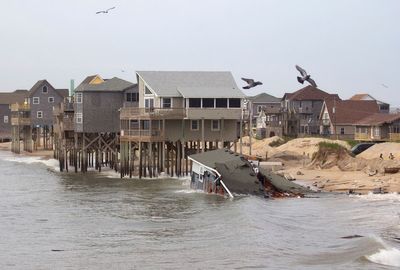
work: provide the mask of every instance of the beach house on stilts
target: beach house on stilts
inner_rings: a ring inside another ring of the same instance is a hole
[[[136,174],[140,177],[153,177],[163,172],[178,176],[187,175],[190,171],[189,154],[225,147],[229,147],[237,141],[239,125],[243,103],[244,95],[236,84],[230,72],[184,71],[136,71],[139,95],[139,108],[123,107],[120,114],[121,126],[120,148],[121,154],[121,176]]]

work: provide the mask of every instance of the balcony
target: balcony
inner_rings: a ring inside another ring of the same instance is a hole
[[[16,126],[27,126],[31,125],[31,119],[29,118],[16,117],[12,117],[11,120],[11,125]]]
[[[133,119],[182,119],[186,117],[186,109],[182,108],[137,108],[127,107],[125,108],[121,108],[120,115],[120,119],[124,120]]]
[[[364,141],[370,141],[371,139],[369,135],[370,134],[364,133],[356,133],[354,134],[354,138],[355,140]]]
[[[138,141],[150,142],[153,141],[160,141],[164,139],[163,131],[159,130],[121,130],[121,135],[120,137],[121,141],[131,141],[129,140]]]
[[[400,133],[389,133],[389,140],[392,141],[400,141]]]
[[[30,109],[30,104],[25,104],[13,103],[15,104],[11,104],[11,110],[12,112],[25,111],[29,111]]]

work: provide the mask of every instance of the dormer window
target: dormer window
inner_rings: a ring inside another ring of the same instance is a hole
[[[47,94],[48,92],[48,88],[46,85],[42,87],[42,93],[43,93]]]

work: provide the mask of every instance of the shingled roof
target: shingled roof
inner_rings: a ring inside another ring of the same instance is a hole
[[[28,95],[28,90],[15,90],[14,92],[10,92],[0,93],[0,104],[4,104],[8,105],[16,103],[20,103],[24,102],[24,100]]]
[[[69,93],[68,89],[55,89],[47,80],[43,79],[36,82],[29,91],[29,96],[31,96],[41,87],[45,84],[45,83],[54,89],[59,95],[63,97],[67,97],[69,94]]]
[[[363,118],[355,123],[355,125],[366,126],[377,126],[382,125],[386,123],[392,123],[392,122],[400,119],[400,113],[393,114],[381,113],[376,113]]]
[[[356,94],[351,97],[350,100],[376,100],[378,104],[388,104],[388,103],[381,101],[375,99],[375,98],[370,95],[366,93],[359,93],[361,94]]]
[[[320,100],[333,99],[340,100],[340,97],[336,94],[330,94],[324,91],[310,85],[292,93],[285,93],[283,99],[294,100],[300,101],[311,100]]]
[[[92,81],[87,79],[92,76],[88,76],[75,90],[75,92],[90,91],[101,91],[116,92],[120,92],[135,86],[135,84],[131,82],[115,77],[111,79],[105,80],[104,82],[97,84],[90,84],[86,81]]]
[[[249,98],[253,103],[280,103],[281,101],[281,99],[273,96],[266,93],[261,93],[257,95]]]
[[[168,97],[179,97],[192,98],[196,97],[211,98],[241,98],[246,97],[238,87],[231,73],[224,71],[136,71],[137,75],[144,80],[146,84],[157,96]]]
[[[370,115],[375,113],[379,113],[379,108],[376,101],[366,100],[337,100],[329,99],[324,101],[327,108],[331,121],[333,121],[338,125],[342,124],[343,125],[350,125],[354,124],[358,121]],[[335,107],[335,114],[333,114],[333,107]]]

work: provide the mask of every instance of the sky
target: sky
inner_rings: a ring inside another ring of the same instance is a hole
[[[317,83],[319,88],[331,93],[338,93],[343,100],[357,93],[368,93],[378,99],[400,106],[400,78],[399,73],[400,51],[400,0],[340,0],[330,1],[308,0],[110,0],[0,0],[2,8],[0,19],[0,92],[31,88],[37,80],[46,79],[56,88],[68,88],[72,78],[77,86],[87,75],[98,74],[104,78],[118,77],[135,83],[135,70],[192,70],[231,71],[239,87],[246,85],[240,77],[252,78],[262,81],[263,85],[243,92],[248,95],[264,92],[281,98],[285,92],[293,92],[303,87],[295,78],[299,75],[295,68],[296,63],[305,69]],[[99,10],[115,7],[107,14],[94,14]]]

